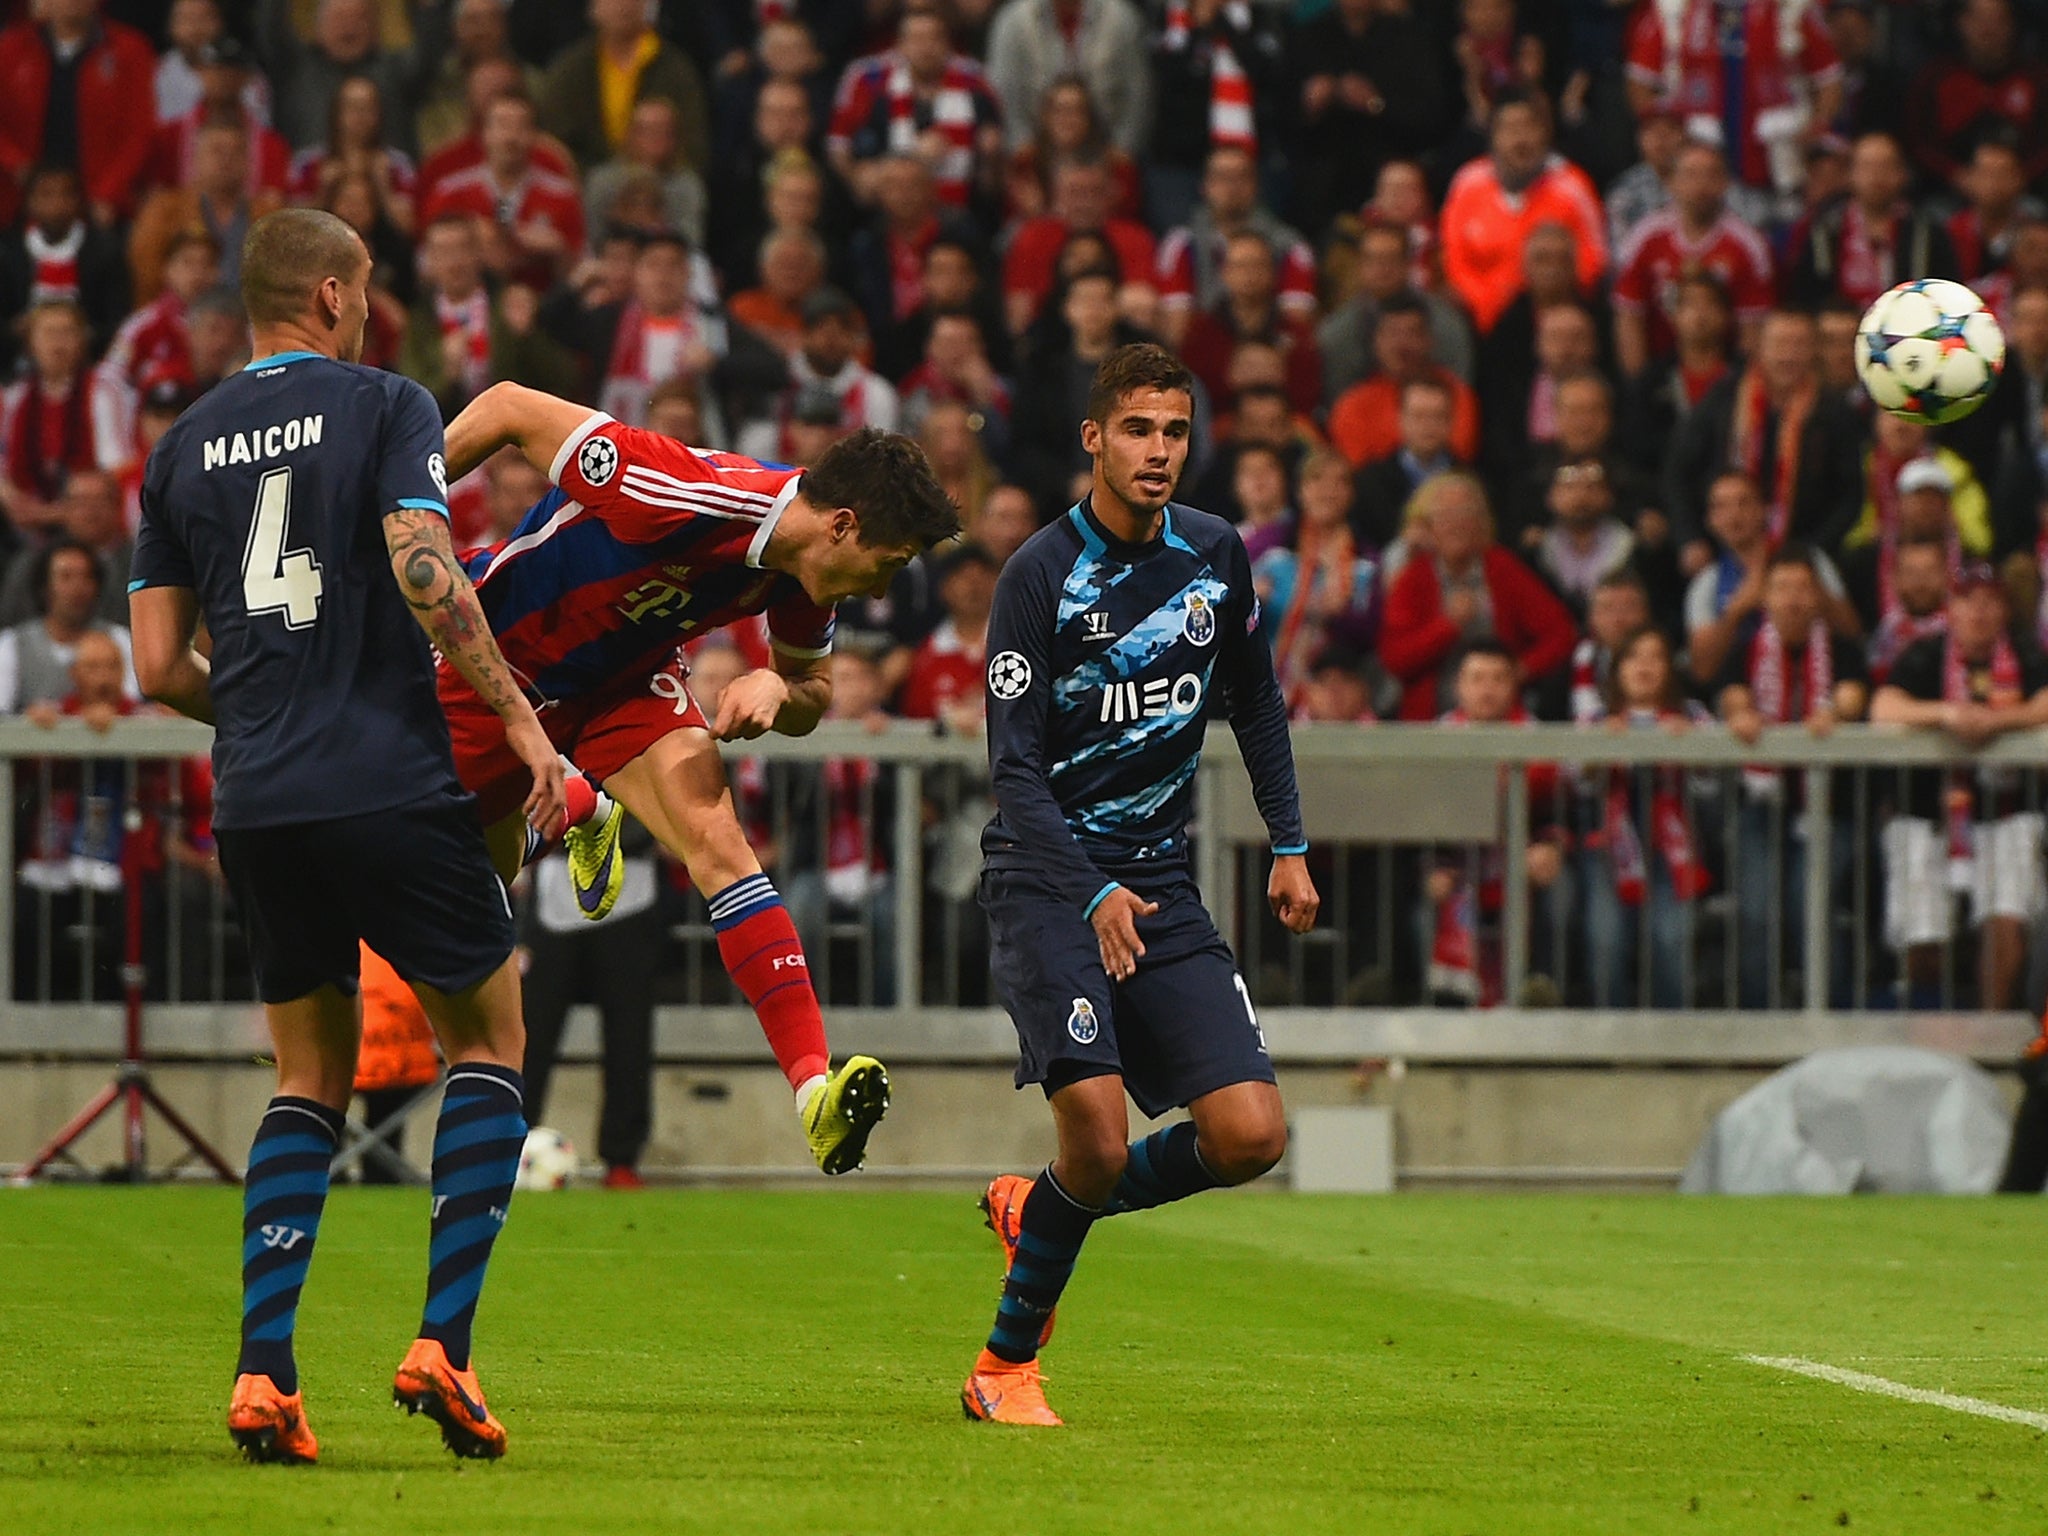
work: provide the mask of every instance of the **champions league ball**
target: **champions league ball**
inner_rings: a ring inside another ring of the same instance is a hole
[[[570,1141],[558,1131],[545,1127],[534,1127],[528,1133],[521,1153],[515,1187],[522,1191],[561,1190],[575,1174],[578,1164],[577,1153]]]
[[[1864,386],[1878,406],[1906,420],[1935,426],[1960,420],[1982,405],[1994,388],[2003,365],[2006,343],[1998,322],[1971,288],[1940,278],[1904,282],[1878,298],[1861,318],[1855,344],[1856,366]]]

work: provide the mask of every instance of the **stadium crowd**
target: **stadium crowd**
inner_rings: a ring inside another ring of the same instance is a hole
[[[2048,469],[2048,5],[2035,0],[590,0],[18,0],[0,7],[0,368],[0,710],[106,719],[137,706],[102,676],[118,652],[142,458],[183,407],[247,358],[234,269],[248,222],[284,202],[323,205],[358,228],[377,260],[368,360],[423,381],[449,416],[498,378],[570,395],[680,438],[799,465],[864,424],[915,433],[965,514],[966,544],[907,571],[887,598],[841,611],[833,714],[978,730],[985,622],[1004,560],[1088,487],[1076,428],[1093,365],[1121,341],[1160,337],[1198,376],[1197,433],[1179,499],[1237,521],[1251,553],[1283,688],[1302,721],[1572,720],[1621,728],[1891,718],[1982,739],[2041,720]],[[1706,852],[1724,815],[1751,880],[1777,868],[1797,911],[1799,775],[1745,774],[1729,795],[1650,771],[1545,783],[1531,877],[1585,918],[1591,1000],[1676,1002],[1697,897],[1732,874]],[[1924,776],[1891,810],[1885,936],[1915,997],[1938,985],[1952,861],[1970,862],[1987,1003],[2013,1002],[2043,895],[2040,809],[1989,778]],[[1874,413],[1854,373],[1859,313],[1896,280],[1932,274],[1973,284],[2008,329],[2008,367],[1984,410],[1940,432]],[[779,851],[792,904],[826,915],[889,906],[873,765],[827,767],[819,837]],[[1415,876],[1426,984],[1454,998],[1492,1000],[1485,930],[1499,871],[1450,851]],[[89,885],[118,838],[73,792],[36,808],[23,879]],[[450,488],[459,544],[503,538],[544,486],[509,455]],[[1744,902],[1742,1002],[1775,996],[1763,903]],[[698,648],[699,690],[766,654],[760,636],[728,633]],[[185,816],[172,857],[205,866],[204,815]],[[1639,926],[1656,963],[1637,977]]]

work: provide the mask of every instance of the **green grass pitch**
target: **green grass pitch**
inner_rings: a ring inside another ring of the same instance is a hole
[[[2048,1445],[2037,1430],[1787,1376],[1739,1357],[1795,1356],[2038,1412],[2048,1410],[2048,1208],[2037,1202],[1409,1196],[1372,1200],[1232,1194],[1104,1224],[1090,1241],[1046,1363],[1066,1431],[1012,1431],[963,1421],[956,1391],[990,1321],[1000,1260],[968,1194],[868,1188],[800,1192],[522,1195],[494,1259],[478,1332],[481,1376],[512,1441],[504,1463],[457,1468],[429,1425],[389,1406],[389,1378],[417,1320],[425,1230],[424,1193],[341,1190],[331,1199],[299,1325],[300,1365],[324,1460],[317,1469],[251,1468],[237,1461],[222,1424],[234,1355],[238,1197],[220,1189],[0,1191],[0,1532],[42,1533],[613,1532],[1567,1533],[2048,1531]]]

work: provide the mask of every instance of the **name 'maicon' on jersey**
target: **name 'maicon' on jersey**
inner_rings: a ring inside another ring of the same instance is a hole
[[[813,603],[794,578],[761,568],[761,557],[783,511],[798,492],[802,471],[690,446],[595,413],[565,441],[550,470],[555,488],[534,505],[507,539],[466,556],[465,563],[506,660],[530,688],[546,700],[564,700],[652,670],[672,656],[677,643],[765,611],[772,643],[787,655],[813,659],[830,653],[834,626],[832,612]]]
[[[1278,852],[1301,852],[1302,836],[1285,711],[1263,634],[1247,556],[1235,530],[1221,519],[1176,504],[1166,509],[1161,538],[1135,546],[1113,538],[1082,504],[1026,542],[1000,577],[987,640],[990,760],[998,810],[982,839],[991,866],[1032,868],[1077,902],[1092,902],[1110,874],[1180,868],[1200,751],[1212,712],[1226,713],[1242,745],[1256,798]]]
[[[370,813],[440,792],[457,793],[447,726],[435,692],[430,647],[393,579],[382,520],[403,507],[446,515],[442,422],[430,394],[404,377],[301,352],[266,357],[208,391],[158,442],[146,466],[130,587],[175,586],[196,592],[212,640],[211,691],[215,712],[216,825],[231,829],[266,827]]]

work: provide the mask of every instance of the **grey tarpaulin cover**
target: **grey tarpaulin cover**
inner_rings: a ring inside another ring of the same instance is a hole
[[[1777,1073],[1722,1110],[1681,1178],[1681,1192],[1742,1194],[1886,1192],[1987,1193],[1996,1188],[2011,1131],[2009,1115],[1991,1077],[1964,1058],[1914,1047],[1868,1046],[1820,1051]]]

